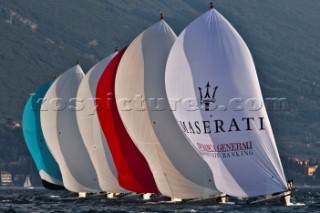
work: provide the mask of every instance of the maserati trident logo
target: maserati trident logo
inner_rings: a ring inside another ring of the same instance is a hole
[[[213,91],[210,93],[211,87],[210,83],[208,82],[206,86],[206,92],[203,96],[203,92],[201,87],[198,87],[200,95],[200,104],[205,106],[205,111],[210,111],[210,104],[211,104],[215,103],[216,99],[215,98],[216,91],[218,87],[219,86],[214,87]],[[213,95],[209,95],[211,94],[212,94]]]

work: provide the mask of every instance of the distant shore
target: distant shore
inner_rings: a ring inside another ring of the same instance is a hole
[[[294,188],[301,189],[314,189],[312,188],[317,189],[319,189],[320,187],[320,185],[314,185],[316,186],[308,185],[295,185]]]
[[[15,189],[19,190],[17,189],[22,190],[33,190],[31,189],[29,189],[22,186],[0,186],[0,190],[8,189],[12,190],[10,189]],[[45,189],[44,187],[40,186],[35,186],[33,189]]]
[[[294,185],[294,188],[301,189],[320,189],[320,185],[313,185],[315,186],[309,185]],[[28,190],[33,190],[31,189],[29,189],[22,186],[0,186],[0,190],[7,189],[11,189]],[[35,186],[33,189],[46,189],[42,186]]]

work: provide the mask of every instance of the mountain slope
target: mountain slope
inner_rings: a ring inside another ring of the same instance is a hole
[[[123,47],[142,31],[159,19],[159,13],[163,12],[168,23],[178,35],[189,22],[208,9],[208,1],[204,0],[195,1],[191,0],[152,0],[122,0],[116,1],[104,0],[87,1],[83,0],[53,1],[46,0],[40,1],[32,0],[22,1],[1,0],[0,5],[0,76],[0,117],[20,121],[23,107],[30,94],[42,85],[75,64],[78,58],[84,70],[88,70],[92,65],[113,51],[115,45]],[[266,1],[244,0],[239,1],[225,0],[216,0],[214,5],[235,27],[247,43],[254,57],[263,93],[265,98],[287,98],[283,103],[285,107],[281,110],[271,100],[267,101],[271,121],[281,155],[308,156],[317,156],[320,150],[319,135],[318,131],[320,115],[319,109],[320,97],[320,62],[318,52],[320,48],[320,17],[318,13],[320,6],[320,2],[316,0],[303,1],[293,0]],[[2,144],[12,139],[8,135],[17,133],[13,131],[1,131]]]

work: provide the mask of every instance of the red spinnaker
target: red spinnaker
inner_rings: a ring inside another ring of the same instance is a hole
[[[125,47],[113,58],[106,68],[99,81],[96,94],[98,110],[98,116],[109,147],[116,167],[118,172],[118,180],[120,185],[124,188],[131,191],[141,193],[159,193],[151,171],[144,157],[137,148],[127,132],[122,122],[117,108],[114,89],[115,87],[115,79],[118,66],[121,59],[126,49]]]

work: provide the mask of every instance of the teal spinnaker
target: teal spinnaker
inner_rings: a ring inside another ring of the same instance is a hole
[[[39,172],[43,185],[46,189],[57,190],[64,189],[63,184],[62,178],[59,166],[49,150],[45,140],[43,134],[40,121],[40,113],[41,105],[43,98],[53,82],[52,81],[47,83],[40,88],[35,92],[31,94],[25,106],[23,114],[22,123],[22,129],[26,144]]]

